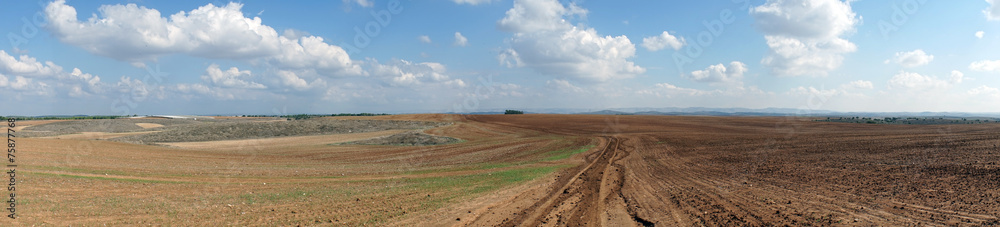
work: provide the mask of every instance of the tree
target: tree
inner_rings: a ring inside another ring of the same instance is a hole
[[[523,114],[523,111],[515,110],[505,110],[505,114]]]

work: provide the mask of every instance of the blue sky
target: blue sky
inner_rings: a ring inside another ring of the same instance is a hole
[[[909,111],[1000,112],[1000,4],[999,0],[935,1],[905,0],[885,1],[863,0],[588,1],[524,0],[361,0],[288,2],[250,1],[7,1],[0,4],[0,32],[7,38],[0,42],[0,115],[98,114],[258,114],[366,112],[410,113],[419,112],[470,112],[498,109],[565,108],[598,109],[640,107],[696,107],[791,108],[844,111]]]

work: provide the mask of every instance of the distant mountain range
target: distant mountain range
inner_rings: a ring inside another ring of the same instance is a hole
[[[826,110],[811,110],[788,108],[768,108],[760,109],[738,108],[718,108],[696,107],[680,108],[671,107],[667,108],[613,108],[601,110],[595,110],[563,108],[554,108],[536,109],[532,108],[520,109],[516,109],[523,111],[527,114],[536,113],[561,114],[581,114],[604,115],[683,115],[706,116],[807,116],[840,117],[871,117],[875,118],[890,117],[993,117],[1000,118],[1000,113],[979,113],[957,112],[842,112]],[[503,114],[505,110],[490,110],[461,113],[462,114]]]

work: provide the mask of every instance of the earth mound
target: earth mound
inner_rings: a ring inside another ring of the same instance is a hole
[[[372,120],[339,120],[311,119],[309,120],[257,122],[230,122],[190,125],[154,133],[114,138],[112,141],[145,144],[172,142],[189,142],[252,139],[282,137],[372,132],[386,130],[409,129],[426,129],[445,125],[449,123],[409,121]]]
[[[458,142],[461,140],[451,137],[437,136],[424,133],[417,131],[411,131],[388,136],[375,138],[364,140],[349,142],[344,144],[369,145],[386,145],[409,146],[424,146],[448,144]]]

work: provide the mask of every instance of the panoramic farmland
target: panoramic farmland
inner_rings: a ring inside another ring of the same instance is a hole
[[[718,0],[710,1],[602,0],[343,0],[321,1],[218,0],[172,1],[114,0],[0,1],[0,121],[6,124],[7,156],[2,165],[8,187],[0,193],[4,208],[1,226],[707,226],[1000,226],[1000,50],[1000,0],[944,1],[910,0]]]
[[[265,118],[134,119],[19,121],[19,153],[18,225],[135,225],[158,224],[198,225],[499,226],[554,226],[601,225],[605,226],[930,225],[999,225],[1000,135],[1000,124],[930,125],[902,125],[819,122],[809,118],[573,115],[459,115],[427,114],[360,117],[331,117],[296,120]],[[206,129],[215,132],[211,141],[198,134]]]

